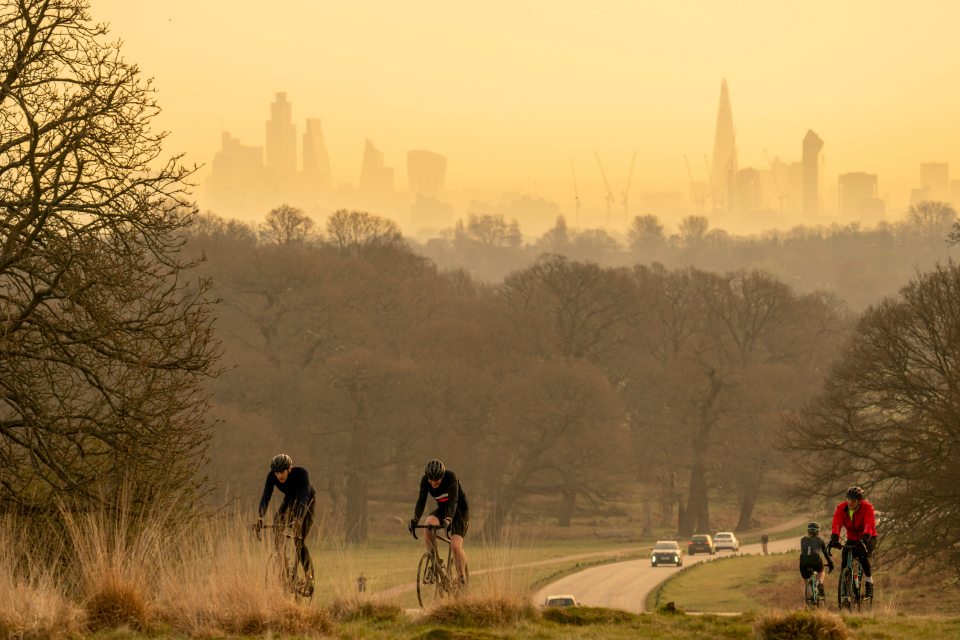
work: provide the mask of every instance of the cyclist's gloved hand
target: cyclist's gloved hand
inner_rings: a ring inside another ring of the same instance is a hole
[[[839,535],[835,533],[832,533],[830,539],[828,547],[829,548],[843,549],[839,542]]]
[[[450,517],[445,517],[443,520],[443,527],[449,531],[452,525],[452,518]]]
[[[412,534],[414,534],[416,525],[418,524],[418,520],[414,518],[409,521],[408,526],[408,531]]]
[[[827,566],[828,566],[828,573],[832,573],[832,572],[834,569],[834,564],[833,562],[829,562]]]

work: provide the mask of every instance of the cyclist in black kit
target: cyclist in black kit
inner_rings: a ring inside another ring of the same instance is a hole
[[[290,456],[282,453],[272,458],[259,507],[258,526],[261,525],[272,495],[273,489],[277,488],[285,496],[274,518],[275,526],[293,525],[299,532],[296,542],[298,556],[306,577],[302,592],[308,598],[314,590],[314,577],[310,555],[305,543],[314,517],[315,490],[310,482],[308,473],[303,467],[294,467]]]
[[[461,583],[465,582],[465,569],[467,560],[463,545],[469,522],[468,502],[454,472],[446,468],[439,459],[433,459],[427,463],[420,485],[419,497],[415,507],[414,515],[409,524],[409,529],[412,534],[425,509],[428,492],[436,501],[438,506],[426,517],[425,524],[432,525],[443,525],[449,534],[456,564]],[[427,531],[425,541],[428,551],[431,547],[432,533]]]
[[[826,544],[823,539],[819,537],[821,527],[817,522],[810,522],[807,527],[808,535],[801,538],[800,545],[801,550],[800,561],[800,569],[801,575],[805,581],[815,572],[819,574],[818,579],[818,589],[820,598],[825,598],[824,581],[824,565],[823,561],[825,557],[830,573],[835,567]]]

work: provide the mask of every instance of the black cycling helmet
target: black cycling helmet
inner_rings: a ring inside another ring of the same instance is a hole
[[[278,454],[271,460],[270,467],[272,473],[281,472],[290,469],[292,466],[292,459],[286,454]]]
[[[428,480],[437,480],[441,479],[445,471],[445,467],[442,461],[438,459],[431,459],[426,466],[424,472]]]
[[[810,522],[807,526],[807,531],[810,535],[814,535],[819,534],[821,528],[818,522]]]
[[[863,488],[859,486],[852,486],[847,490],[846,494],[846,498],[849,499],[861,501],[865,498],[865,492]]]

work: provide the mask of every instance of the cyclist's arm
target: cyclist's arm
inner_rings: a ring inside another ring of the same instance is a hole
[[[421,481],[421,482],[418,500],[415,507],[414,516],[414,520],[419,522],[426,506],[427,494],[427,481],[425,475]]]
[[[263,518],[268,506],[272,495],[274,476],[272,472],[267,474],[267,475],[258,511],[259,518]]]
[[[297,483],[296,498],[294,504],[294,515],[299,518],[303,516],[310,501],[310,488],[311,486],[307,470],[299,466],[296,471],[298,471],[296,479]]]
[[[863,533],[868,534],[873,537],[877,536],[875,516],[875,510],[871,503],[863,502],[860,507],[864,509],[864,528]]]

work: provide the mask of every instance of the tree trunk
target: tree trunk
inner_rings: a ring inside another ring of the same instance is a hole
[[[673,524],[674,516],[674,506],[676,502],[676,494],[677,476],[676,472],[671,472],[660,476],[661,491],[660,502],[660,526],[664,527],[668,527]]]
[[[482,536],[485,540],[492,542],[497,542],[501,540],[503,535],[503,530],[512,507],[513,501],[512,497],[503,495],[500,491],[496,491],[494,498],[490,506],[490,510],[484,525]]]
[[[738,522],[735,530],[739,531],[751,529],[752,514],[757,498],[757,483],[749,483],[744,489],[740,499],[740,509]]]
[[[691,470],[687,507],[687,528],[681,530],[681,535],[690,535],[695,532],[700,533],[709,533],[709,510],[708,481],[706,468],[712,427],[715,421],[713,406],[723,387],[722,381],[715,369],[710,369],[708,376],[710,384],[709,390],[700,407],[699,424],[693,441],[693,462]]]
[[[575,490],[571,488],[565,488],[562,492],[561,506],[558,521],[558,526],[563,527],[570,527],[572,515],[575,507],[577,494]]]
[[[646,538],[653,538],[653,507],[652,500],[648,497],[644,499],[643,508],[643,527],[641,533],[641,537]]]

